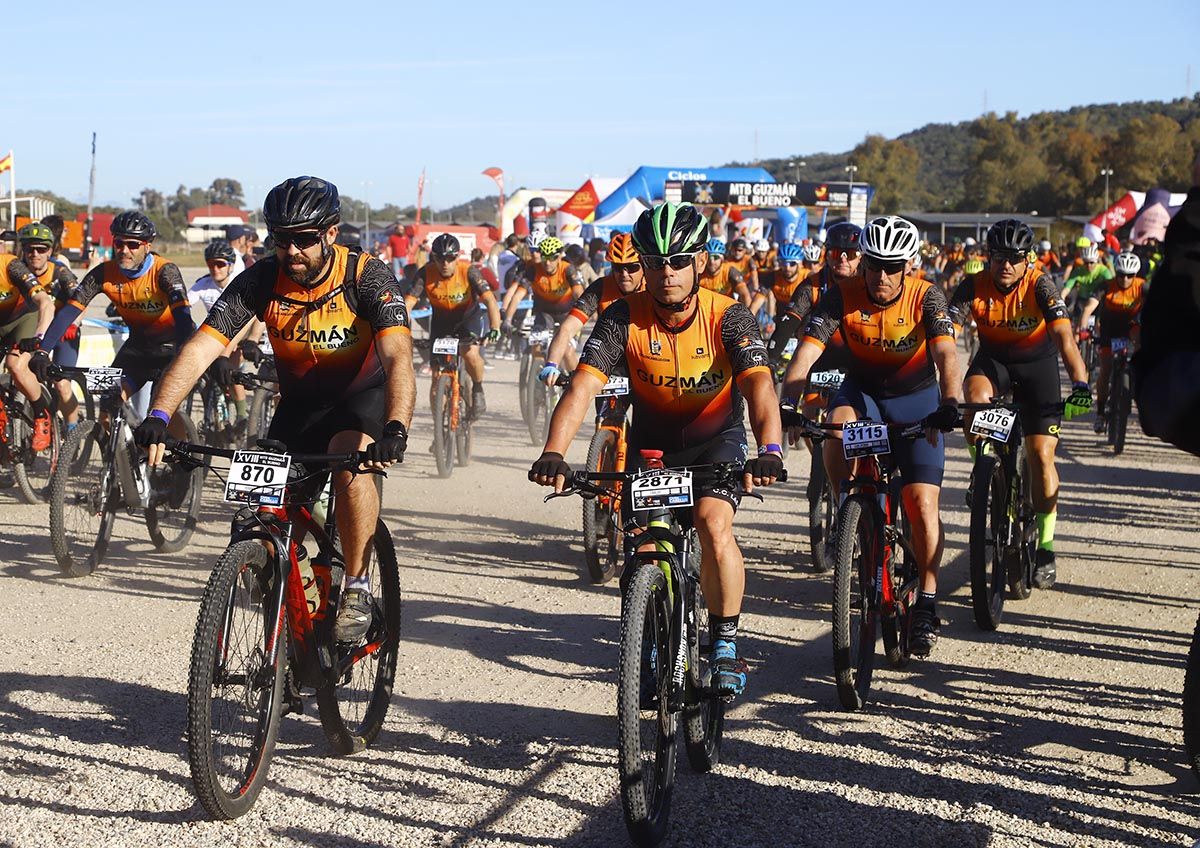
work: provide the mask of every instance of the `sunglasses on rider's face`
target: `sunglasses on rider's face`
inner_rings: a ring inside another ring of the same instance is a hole
[[[667,264],[674,270],[683,270],[691,265],[696,255],[695,253],[678,253],[667,256],[647,255],[641,256],[641,263],[645,269],[652,271],[661,271]]]
[[[23,250],[37,254],[42,254],[49,253],[51,249],[51,245],[39,244],[26,244],[21,246]]]
[[[640,267],[639,262],[635,262],[631,263],[613,263],[612,266],[614,273],[632,275],[636,274]]]
[[[1026,255],[1023,251],[1005,250],[994,250],[989,253],[989,261],[998,264],[1010,264],[1014,267],[1026,261]]]
[[[447,255],[435,255],[433,259],[444,264],[450,264],[458,260],[458,254],[449,254]]]
[[[881,272],[888,275],[892,275],[902,272],[906,266],[905,260],[897,260],[886,262],[867,256],[864,260],[867,269],[874,272]]]
[[[285,249],[292,245],[301,251],[310,248],[317,244],[322,239],[322,233],[318,231],[304,231],[292,233],[270,233],[276,248]]]
[[[136,240],[114,239],[113,245],[115,250],[122,250],[135,251],[141,248],[147,242]]]
[[[207,264],[209,268],[214,270],[223,269],[229,267],[230,263],[224,260],[208,260]]]
[[[798,267],[800,263],[795,261],[783,261],[782,263],[783,267],[791,269]]]
[[[852,260],[858,258],[860,252],[856,250],[850,250],[839,248],[827,248],[827,254],[833,258],[845,257]]]

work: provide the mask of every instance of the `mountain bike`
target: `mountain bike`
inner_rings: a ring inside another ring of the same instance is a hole
[[[1198,618],[1187,659],[1182,700],[1182,725],[1185,749],[1189,764],[1195,776],[1200,780],[1200,618]]]
[[[434,424],[433,450],[439,477],[450,477],[455,464],[464,466],[469,465],[472,445],[473,393],[473,382],[465,365],[465,359],[460,353],[460,345],[476,343],[474,337],[463,341],[457,335],[434,339],[431,343],[433,392],[432,409]]]
[[[582,530],[585,559],[590,580],[596,584],[605,583],[615,575],[621,560],[622,532],[620,520],[621,512],[621,483],[613,480],[611,488],[613,495],[601,495],[583,500]],[[628,393],[628,377],[611,377],[597,398],[596,429],[588,448],[586,470],[593,473],[625,472],[627,450],[627,404],[623,399]]]
[[[1092,315],[1086,328],[1082,328],[1078,335],[1078,346],[1087,374],[1087,379],[1090,383],[1098,365],[1098,349],[1095,336],[1096,332],[1096,318]]]
[[[818,443],[813,446],[810,457],[810,472],[807,486],[809,547],[813,570],[819,573],[826,573],[832,568],[833,552],[831,548],[837,511],[837,500],[834,494],[833,485],[826,473],[823,456]],[[837,370],[810,373],[808,390],[818,395],[823,402],[818,411],[817,424],[824,423],[828,414],[828,403],[836,394],[844,379],[844,373]]]
[[[253,446],[260,439],[266,438],[280,397],[278,380],[273,356],[264,355],[260,361],[256,373],[237,372],[233,376],[233,382],[247,388],[250,403],[247,424],[246,443]]]
[[[49,489],[49,482],[61,454],[63,425],[57,413],[58,401],[57,390],[50,381],[41,381],[42,396],[47,401],[51,423],[51,443],[43,451],[33,451],[34,415],[29,402],[7,372],[0,383],[0,466],[6,465],[10,468],[22,498],[28,505],[45,502]]]
[[[616,492],[600,483],[619,483],[630,499],[631,512],[645,514],[646,528],[638,538],[654,542],[655,550],[628,554],[622,575],[622,618],[618,657],[618,768],[625,821],[631,837],[639,845],[656,845],[666,835],[674,782],[678,728],[681,713],[687,757],[694,771],[708,772],[719,762],[726,702],[712,688],[708,658],[712,645],[708,613],[699,581],[701,552],[691,510],[694,486],[717,484],[739,490],[744,466],[736,463],[720,463],[665,469],[661,451],[640,451],[646,469],[638,472],[574,472],[565,491],[548,495],[545,500],[577,494],[586,497],[618,497]],[[622,530],[634,532],[637,523],[629,520]]]
[[[550,419],[561,393],[561,388],[557,383],[548,385],[537,379],[544,361],[544,355],[552,340],[555,329],[531,329],[521,361],[521,369],[523,392],[523,416],[529,432],[531,444],[541,447],[548,437]]]
[[[226,482],[226,500],[243,504],[233,518],[228,546],[217,560],[202,596],[192,646],[188,687],[187,746],[193,784],[202,806],[215,819],[233,819],[252,808],[266,780],[284,711],[302,713],[304,689],[313,692],[324,734],[335,753],[352,754],[371,746],[381,730],[391,697],[400,638],[401,598],[397,560],[390,533],[381,520],[376,525],[368,573],[375,599],[372,625],[358,644],[339,644],[332,638],[345,566],[336,531],[337,490],[309,501],[308,493],[321,490],[332,469],[359,471],[361,452],[338,455],[288,455],[280,442],[260,441],[260,451],[232,451],[168,439],[169,461],[193,469],[205,465],[198,457],[222,457],[232,460]],[[310,558],[302,542],[313,539],[317,552]]]
[[[838,424],[816,424],[794,413],[783,411],[784,425],[798,427],[817,443],[840,433],[846,460],[857,460],[857,472],[841,486],[841,503],[834,523],[833,661],[838,698],[844,709],[859,710],[867,703],[875,660],[876,642],[881,639],[886,659],[893,668],[903,668],[910,658],[909,637],[912,610],[919,588],[917,561],[911,545],[910,527],[901,502],[902,482],[891,455],[891,438],[925,438],[925,423],[889,424],[867,420]]]
[[[1124,449],[1128,422],[1132,408],[1132,379],[1129,360],[1134,350],[1129,338],[1112,338],[1111,342],[1112,358],[1109,388],[1105,413],[1108,444],[1112,445],[1115,455],[1121,455]]]
[[[63,442],[59,460],[50,477],[50,535],[53,552],[62,571],[71,576],[90,575],[106,555],[115,517],[119,511],[143,515],[151,542],[160,553],[175,553],[187,545],[195,530],[201,503],[203,468],[176,471],[171,468],[147,469],[142,451],[133,443],[132,430],[138,418],[129,403],[121,399],[121,370],[113,368],[68,368],[50,366],[52,379],[83,377],[88,391],[98,399],[100,420],[81,418]],[[176,415],[191,440],[197,438],[195,424],[188,415]]]
[[[232,447],[245,439],[246,433],[236,426],[236,411],[233,399],[226,388],[206,374],[198,381],[196,389],[201,402],[201,414],[198,429],[200,439],[206,444],[219,447]]]

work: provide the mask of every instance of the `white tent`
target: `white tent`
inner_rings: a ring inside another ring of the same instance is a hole
[[[644,210],[648,208],[647,204],[638,197],[631,197],[628,201],[609,216],[583,225],[582,230],[583,240],[588,241],[595,237],[610,239],[613,232],[631,230],[633,225]]]

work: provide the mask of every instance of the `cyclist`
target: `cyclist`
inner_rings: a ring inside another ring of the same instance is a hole
[[[547,330],[553,332],[568,314],[572,305],[584,292],[578,272],[562,259],[564,245],[557,237],[547,236],[540,239],[535,246],[540,261],[530,263],[513,287],[532,294],[534,320],[532,332]],[[507,305],[504,319],[509,325],[522,297],[514,296]],[[565,349],[563,357],[568,370],[574,370],[576,355],[573,349]]]
[[[746,464],[745,486],[769,485],[782,474],[781,433],[774,391],[757,323],[743,304],[700,287],[707,223],[691,204],[663,203],[642,213],[632,232],[645,274],[646,289],[618,301],[602,314],[585,348],[580,368],[554,411],[545,449],[530,471],[530,480],[561,490],[571,472],[563,457],[595,394],[614,372],[629,374],[633,412],[629,454],[633,466],[641,449],[662,449],[668,466],[730,461],[744,463],[747,453],[743,417],[746,400],[760,455]],[[715,687],[724,697],[742,693],[746,682],[746,665],[738,658],[736,642],[745,577],[743,557],[732,532],[739,493],[711,487],[697,492],[694,517],[702,548],[701,585],[708,605],[710,627],[715,636],[712,654]]]
[[[204,372],[256,315],[266,324],[275,354],[281,397],[267,435],[297,453],[343,453],[365,449],[368,465],[379,469],[403,458],[416,395],[409,319],[400,285],[384,262],[336,243],[341,206],[336,185],[313,176],[288,178],[269,192],[263,204],[263,218],[272,238],[275,254],[257,262],[225,288],[201,328],[183,347],[157,386],[150,413],[134,434],[139,444],[148,447],[151,466],[163,460],[165,423]],[[341,642],[358,642],[370,628],[374,603],[365,567],[380,508],[375,481],[369,476],[339,470],[333,485],[339,496],[336,523],[346,561],[345,589],[334,626],[334,637]]]
[[[1037,257],[1034,264],[1036,269],[1055,277],[1061,274],[1063,270],[1063,264],[1049,240],[1043,240],[1038,243],[1037,252]]]
[[[600,277],[588,260],[587,251],[581,244],[571,244],[566,247],[564,254],[566,260],[573,269],[578,273],[581,285],[586,289]]]
[[[777,320],[783,316],[794,292],[800,284],[814,272],[808,264],[804,247],[796,243],[790,242],[780,246],[778,253],[779,264],[777,268],[761,272],[760,279],[763,287],[752,297],[749,309],[756,316],[761,307],[773,298],[773,313]]]
[[[610,272],[590,285],[576,301],[567,317],[563,320],[547,353],[545,364],[539,374],[539,379],[551,385],[561,372],[557,364],[585,324],[595,315],[601,314],[616,301],[643,288],[644,279],[638,253],[628,233],[619,232],[614,234],[608,246],[605,257],[611,268]]]
[[[240,272],[237,270],[240,257],[233,245],[224,239],[215,239],[205,246],[204,256],[209,273],[199,278],[189,292],[203,307],[206,314],[210,311],[224,290]],[[210,378],[229,391],[234,401],[235,417],[234,431],[238,438],[245,433],[248,422],[247,394],[244,386],[232,382],[232,375],[241,365],[244,356],[239,345],[245,339],[258,340],[262,331],[261,323],[254,319],[236,339],[230,341],[222,355],[215,361],[210,369]],[[251,356],[257,359],[257,345],[251,340]]]
[[[737,271],[745,282],[750,293],[757,292],[759,288],[758,273],[758,267],[749,250],[749,246],[746,239],[741,237],[734,239],[729,246],[728,254],[725,259],[725,263]]]
[[[478,419],[487,411],[484,390],[485,369],[479,346],[480,339],[494,341],[500,337],[500,311],[490,286],[478,266],[462,259],[460,242],[453,234],[443,233],[433,240],[430,250],[430,261],[417,272],[416,291],[410,290],[405,305],[411,310],[423,289],[432,309],[430,339],[452,336],[459,338],[465,365],[473,383],[472,398],[472,419]],[[434,386],[431,382],[430,403],[432,409]],[[481,304],[486,307],[486,313],[477,308]]]
[[[1049,588],[1056,580],[1054,540],[1059,481],[1054,459],[1062,416],[1068,420],[1091,409],[1091,397],[1085,367],[1071,331],[1066,308],[1051,278],[1034,268],[1029,257],[1035,241],[1032,229],[1014,218],[997,221],[987,232],[988,267],[960,283],[951,299],[951,316],[958,327],[973,317],[979,337],[979,351],[970,364],[964,385],[968,402],[981,403],[1011,393],[1020,408],[1039,536],[1033,581],[1037,588]],[[1074,385],[1061,416],[1056,408],[1061,402],[1058,361],[1061,356]],[[967,415],[966,434],[972,457],[976,450]]]
[[[1106,265],[1101,262],[1098,247],[1090,243],[1079,249],[1079,261],[1068,270],[1062,289],[1063,300],[1068,303],[1072,317],[1077,320],[1080,316],[1084,305],[1114,277],[1113,271]],[[1084,325],[1077,325],[1079,329],[1087,329]]]
[[[958,421],[957,406],[961,399],[961,373],[945,296],[937,286],[907,277],[909,263],[919,250],[920,236],[914,224],[900,217],[886,216],[870,220],[859,236],[865,271],[829,291],[809,318],[803,341],[786,374],[783,397],[795,402],[811,370],[835,334],[840,334],[847,350],[847,377],[831,403],[830,421],[841,424],[865,418],[890,423],[926,422],[929,428],[924,440],[899,440],[891,446],[904,482],[900,498],[912,528],[912,542],[920,576],[920,591],[913,610],[910,644],[914,656],[929,656],[941,629],[936,613],[937,576],[945,541],[938,503],[944,470],[944,443],[941,431],[950,431]],[[839,440],[826,441],[824,455],[827,472],[836,494],[851,475]]]
[[[112,366],[122,370],[122,398],[127,399],[156,377],[168,364],[175,351],[195,330],[186,288],[179,268],[151,251],[151,245],[158,234],[152,221],[140,211],[126,211],[117,215],[110,226],[114,258],[91,268],[54,319],[30,365],[42,376],[51,363],[46,351],[53,349],[95,296],[104,293],[127,326],[129,335],[112,360]],[[174,422],[171,434],[183,438],[184,432],[181,422]],[[172,475],[174,482],[183,485],[188,476],[183,472]]]
[[[1109,282],[1102,291],[1094,293],[1083,307],[1080,325],[1086,328],[1090,317],[1099,309],[1099,349],[1100,364],[1096,395],[1097,402],[1095,432],[1102,433],[1107,425],[1106,408],[1112,364],[1112,339],[1117,338],[1129,338],[1137,323],[1137,318],[1143,307],[1147,282],[1138,275],[1141,265],[1140,257],[1131,252],[1121,252],[1115,259],[1115,279]],[[1082,328],[1080,332],[1081,339],[1088,331]]]
[[[51,227],[43,223],[29,223],[18,232],[18,242],[22,261],[35,276],[39,285],[54,303],[52,309],[61,308],[68,300],[78,281],[68,266],[56,261],[53,251],[59,239]],[[64,331],[64,337],[53,349],[53,361],[60,366],[71,367],[77,365],[80,342],[80,328],[78,319]],[[70,380],[59,380],[56,385],[60,407],[69,430],[78,422],[78,405]],[[38,431],[44,431],[47,447],[50,439],[50,419],[48,411],[35,417],[35,446],[41,444]]]
[[[772,247],[770,242],[764,238],[759,238],[754,245],[754,254],[753,258],[756,267],[760,273],[765,273],[776,269],[777,259],[777,251]]]
[[[716,238],[710,238],[705,245],[707,259],[700,276],[700,285],[706,289],[730,297],[734,297],[745,305],[749,305],[751,296],[741,272],[725,261],[726,247],[724,242]]]
[[[0,344],[5,352],[5,364],[18,390],[28,399],[34,419],[31,448],[38,453],[51,446],[52,436],[48,399],[44,397],[39,379],[42,375],[30,372],[31,352],[37,349],[54,316],[54,304],[48,289],[38,277],[53,281],[53,265],[50,259],[54,236],[44,224],[28,224],[16,236],[22,258],[0,252]],[[42,266],[37,273],[28,263],[35,257]]]

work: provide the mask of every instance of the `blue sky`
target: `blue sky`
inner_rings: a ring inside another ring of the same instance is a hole
[[[0,128],[0,152],[15,150],[19,186],[48,188],[72,199],[86,199],[90,131],[98,131],[97,201],[124,205],[145,186],[171,191],[180,184],[207,186],[216,176],[239,179],[256,205],[271,185],[300,172],[333,179],[347,195],[412,204],[421,167],[429,169],[426,202],[441,208],[494,190],[480,170],[493,164],[505,169],[510,186],[575,188],[589,175],[624,176],[640,164],[702,166],[755,157],[764,157],[849,149],[871,131],[893,136],[927,123],[967,120],[988,109],[1025,113],[1091,103],[1174,98],[1185,94],[1186,64],[1200,38],[1200,9],[1195,2],[1093,2],[1085,19],[1077,4],[1009,0],[1003,3],[629,3],[503,4],[470,2],[359,4],[170,3],[128,7],[69,1],[59,4],[11,3],[2,20],[7,76]],[[1200,61],[1192,69],[1193,91],[1200,82]]]

